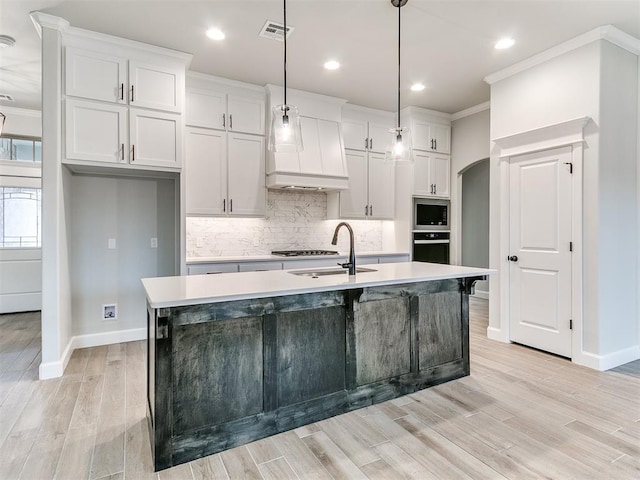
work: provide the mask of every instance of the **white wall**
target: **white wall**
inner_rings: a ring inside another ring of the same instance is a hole
[[[584,130],[584,147],[582,189],[583,227],[582,236],[573,242],[580,242],[583,255],[583,273],[582,312],[573,312],[582,315],[582,352],[573,352],[574,358],[597,367],[637,351],[637,299],[637,214],[635,208],[629,206],[637,197],[637,173],[632,164],[637,157],[637,112],[637,57],[604,40],[597,40],[491,84],[491,140],[582,117],[591,118]],[[507,253],[500,250],[501,223],[505,222],[508,206],[503,162],[497,156],[499,149],[493,144],[491,162],[491,268],[506,269],[505,260]],[[496,338],[508,339],[507,326],[501,323],[505,318],[505,280],[499,275],[491,276],[490,319],[489,332]],[[618,215],[625,210],[624,219]],[[627,258],[624,266],[620,258]]]
[[[41,248],[30,248],[28,249],[0,249],[0,313],[40,310],[42,302],[41,297],[42,282],[41,271]],[[42,130],[41,112],[1,106],[0,109],[7,117],[3,130],[3,135],[13,135],[40,138]],[[31,164],[21,165],[17,162],[0,162],[0,186],[18,186],[32,188],[41,188],[41,169],[39,164]]]
[[[334,229],[341,220],[327,220],[327,199],[325,193],[281,190],[268,190],[266,218],[235,218],[187,217],[187,257],[235,256],[266,255],[273,250],[294,249],[323,249],[349,252],[348,235],[340,235],[338,245],[332,247],[331,242]],[[356,248],[357,253],[383,250],[383,223],[390,223],[374,220],[347,220],[354,229]]]

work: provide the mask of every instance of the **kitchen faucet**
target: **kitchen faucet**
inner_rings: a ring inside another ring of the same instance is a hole
[[[348,263],[337,263],[341,266],[346,269],[348,268],[348,272],[349,276],[355,276],[356,272],[356,264],[354,248],[354,238],[353,231],[351,227],[348,223],[344,222],[340,222],[335,229],[333,238],[331,244],[336,246],[338,239],[338,233],[341,227],[344,226],[348,229],[349,233],[350,243],[350,249]]]

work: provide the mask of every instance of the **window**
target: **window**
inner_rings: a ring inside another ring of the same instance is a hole
[[[0,140],[0,160],[5,161],[10,161],[34,163],[41,163],[41,141],[42,140],[24,137],[2,137]]]
[[[13,187],[0,187],[0,248],[41,248],[41,188]]]

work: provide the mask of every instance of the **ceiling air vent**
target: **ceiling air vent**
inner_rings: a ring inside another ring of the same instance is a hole
[[[11,95],[7,94],[0,94],[0,101],[6,101],[13,102],[15,101],[13,97]]]
[[[283,36],[285,28],[283,24],[267,20],[265,23],[260,32],[259,36],[280,41],[283,41]],[[295,28],[289,25],[286,30],[287,37],[288,39]]]

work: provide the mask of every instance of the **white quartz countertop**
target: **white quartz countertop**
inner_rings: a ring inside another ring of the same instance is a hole
[[[233,263],[250,262],[273,261],[284,261],[308,259],[326,259],[348,257],[349,252],[338,252],[338,255],[318,255],[298,256],[264,255],[242,256],[220,256],[198,257],[187,257],[186,264],[212,263]],[[377,257],[401,255],[409,255],[408,252],[371,251],[370,252],[357,253],[356,257],[368,257],[373,256]]]
[[[376,270],[372,272],[359,273],[352,278],[345,274],[320,276],[316,278],[308,276],[300,276],[288,273],[299,269],[200,275],[148,278],[142,280],[149,305],[153,308],[170,307],[279,296],[366,287],[488,275],[497,272],[490,269],[415,262],[404,262],[372,265],[365,266]],[[315,271],[327,270],[326,268],[304,270]]]

